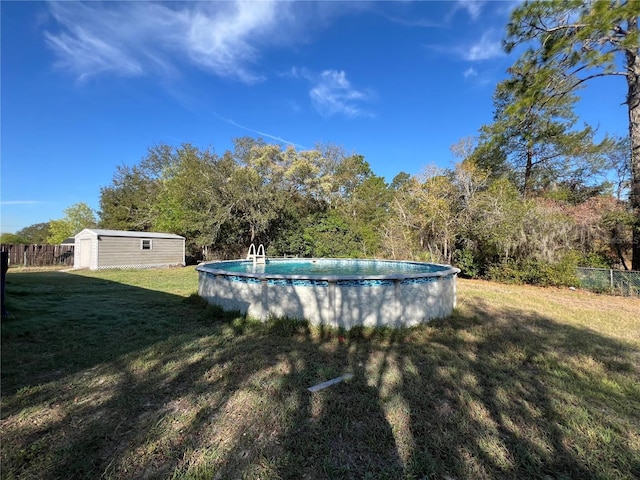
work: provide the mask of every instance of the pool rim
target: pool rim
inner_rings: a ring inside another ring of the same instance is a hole
[[[317,257],[268,257],[267,261],[291,262],[300,261],[308,262],[319,261],[353,261],[387,263],[398,263],[420,265],[428,265],[442,267],[444,269],[433,272],[404,273],[376,275],[371,274],[359,275],[298,274],[281,274],[254,272],[236,272],[219,268],[209,268],[213,265],[219,265],[243,262],[254,262],[250,259],[221,260],[202,263],[196,267],[196,271],[208,274],[250,278],[262,280],[283,280],[287,279],[294,280],[325,281],[331,283],[339,281],[353,281],[384,280],[395,281],[435,277],[446,277],[459,274],[462,270],[447,264],[441,264],[430,262],[421,262],[409,260],[397,260],[362,258],[339,258]]]

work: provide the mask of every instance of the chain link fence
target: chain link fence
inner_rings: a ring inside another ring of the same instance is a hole
[[[600,293],[607,293],[626,296],[640,296],[640,271],[629,271],[595,268],[583,268],[577,268],[577,276],[580,281],[580,287]]]

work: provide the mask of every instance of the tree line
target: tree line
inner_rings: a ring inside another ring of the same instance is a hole
[[[211,149],[201,149],[190,144],[153,146],[137,165],[118,167],[110,184],[100,190],[100,212],[96,218],[84,203],[69,208],[64,219],[49,223],[48,240],[72,233],[81,224],[115,229],[172,232],[185,236],[193,258],[226,258],[242,256],[250,243],[264,243],[269,255],[402,258],[454,263],[468,276],[545,284],[571,283],[576,265],[640,269],[640,59],[637,18],[640,14],[640,2],[612,1],[524,2],[513,11],[505,42],[506,50],[526,47],[494,92],[494,121],[479,128],[478,136],[462,139],[451,149],[457,161],[450,169],[428,167],[418,176],[401,172],[389,183],[374,173],[364,157],[333,145],[319,145],[307,151],[248,137],[235,139],[233,148],[219,156]],[[593,127],[580,123],[575,111],[580,87],[602,75],[618,75],[626,80],[630,135],[622,137],[599,136]]]
[[[86,216],[96,226],[112,229],[173,232],[186,237],[190,255],[197,259],[236,258],[245,254],[249,243],[264,243],[270,256],[369,257],[413,259],[456,264],[469,276],[537,283],[567,282],[575,265],[628,267],[632,238],[633,215],[624,196],[616,198],[614,185],[602,177],[607,162],[626,157],[610,145],[624,149],[624,142],[607,144],[598,158],[603,171],[580,182],[548,182],[545,174],[531,184],[529,193],[515,163],[499,174],[479,166],[475,158],[479,147],[469,148],[470,140],[463,140],[451,149],[463,158],[450,169],[428,167],[419,175],[399,174],[389,183],[375,174],[362,155],[346,153],[342,148],[330,145],[302,151],[243,136],[235,141],[235,148],[221,155],[186,144],[179,147],[160,145],[152,147],[138,165],[118,167],[110,184],[101,189],[99,221]],[[50,224],[53,229],[63,224],[78,230],[82,221],[75,227],[70,226],[89,207],[78,205],[68,209],[68,217]]]

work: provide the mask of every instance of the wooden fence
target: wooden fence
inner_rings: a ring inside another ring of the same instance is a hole
[[[73,266],[74,245],[42,245],[34,244],[30,245],[14,244],[1,244],[0,250],[8,253],[8,261],[10,267],[21,266],[25,267],[34,266]]]

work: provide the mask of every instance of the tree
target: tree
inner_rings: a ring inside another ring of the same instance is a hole
[[[364,180],[355,189],[348,200],[338,209],[343,215],[353,234],[355,234],[361,246],[359,256],[373,256],[381,247],[383,227],[388,215],[391,198],[391,191],[382,177],[372,175]]]
[[[624,269],[628,270],[625,255],[630,249],[633,220],[631,213],[625,207],[625,203],[610,196],[591,197],[584,202],[569,209],[569,213],[575,226],[575,239],[576,247],[582,251],[584,257],[604,263],[604,265],[587,265],[590,266],[611,266],[615,263],[619,263]]]
[[[100,227],[105,228],[123,230],[146,231],[150,230],[153,220],[151,210],[157,194],[158,183],[157,179],[153,178],[139,166],[130,167],[126,166],[118,166],[110,186],[101,188],[100,199]]]
[[[491,264],[495,264],[516,258],[523,242],[527,241],[524,234],[524,220],[528,213],[531,201],[521,198],[515,186],[506,179],[500,179],[493,182],[487,189],[474,197],[466,212],[470,219],[464,231],[465,247],[471,251],[482,269]]]
[[[279,200],[276,190],[272,184],[265,184],[257,171],[250,167],[239,167],[232,174],[224,191],[223,204],[229,208],[230,215],[237,221],[239,226],[247,235],[244,239],[246,245],[255,241],[262,243],[262,239],[268,230],[271,222],[277,218],[283,205]]]
[[[22,229],[15,234],[27,240],[27,243],[38,244],[43,244],[47,243],[49,235],[49,231],[50,227],[49,222],[44,222],[31,225]]]
[[[339,199],[344,200],[349,198],[362,183],[368,178],[374,176],[369,164],[362,155],[352,155],[343,159],[338,165],[334,174],[334,193],[337,194]]]
[[[626,102],[628,110],[631,159],[631,173],[630,204],[635,216],[633,231],[632,266],[633,270],[640,270],[640,41],[638,23],[640,12],[640,2],[633,0],[598,0],[590,1],[570,0],[524,2],[512,12],[511,21],[508,25],[505,47],[508,53],[521,44],[534,44],[522,54],[519,61],[536,67],[534,76],[530,77],[530,89],[535,92],[544,85],[549,69],[563,73],[569,81],[564,83],[565,87],[548,101],[556,101],[592,79],[608,75],[626,78]]]
[[[613,179],[613,187],[615,196],[617,200],[621,200],[625,197],[628,197],[629,191],[631,172],[631,165],[629,137],[622,137],[616,139],[608,151],[606,156],[608,164],[607,167],[615,175]]]
[[[454,157],[459,159],[463,161],[468,159],[472,156],[478,145],[479,138],[475,137],[464,137],[454,144],[450,146],[450,150]]]
[[[75,235],[85,228],[94,228],[97,224],[95,213],[86,203],[81,202],[71,206],[64,210],[65,218],[50,221],[50,234],[47,242],[53,244],[59,244],[67,238]]]
[[[320,212],[310,218],[308,223],[305,227],[303,235],[311,255],[317,257],[333,257],[337,258],[346,257],[362,257],[362,241],[352,227],[345,216],[336,210],[332,209]]]
[[[473,151],[467,159],[472,162],[478,167],[487,172],[492,179],[507,178],[514,182],[516,181],[514,172],[507,160],[507,156],[505,151],[505,147],[501,142],[499,138],[493,137],[485,134],[480,137],[477,145]]]
[[[160,144],[148,149],[147,155],[141,160],[139,164],[132,167],[124,165],[117,168],[110,186],[101,188],[100,203],[100,224],[102,228],[126,230],[147,231],[152,229],[154,221],[154,206],[157,200],[161,178],[170,176],[179,161],[174,148],[165,144]]]
[[[573,108],[579,97],[569,93],[558,97],[558,92],[563,90],[563,75],[550,69],[546,69],[545,82],[539,79],[534,90],[530,80],[539,76],[538,67],[519,62],[509,69],[511,77],[497,85],[494,97],[495,110],[493,123],[481,129],[484,141],[499,146],[520,187],[521,193],[526,197],[560,183],[587,180],[605,167],[601,152],[608,143],[608,138],[597,145],[593,142],[594,131],[588,126],[576,131],[577,118]]]
[[[400,254],[414,258],[447,263],[451,262],[457,229],[458,193],[449,172],[435,167],[428,167],[422,175],[413,177],[403,182],[402,186],[394,191],[390,206],[390,213],[385,236],[391,247],[391,255],[395,257]]]
[[[393,178],[391,183],[389,187],[393,192],[400,189],[405,185],[409,183],[411,179],[411,175],[407,172],[401,171]]]
[[[2,233],[0,236],[0,244],[30,244],[31,242],[25,237],[18,234],[10,233]]]
[[[234,157],[239,164],[255,170],[262,179],[264,184],[270,184],[278,190],[294,195],[308,195],[320,200],[323,196],[321,184],[321,172],[324,160],[318,150],[298,151],[292,146],[288,146],[283,150],[280,145],[267,144],[261,139],[253,139],[248,137],[234,138]]]
[[[205,249],[215,243],[223,226],[229,219],[231,214],[230,209],[225,202],[225,191],[237,166],[230,156],[226,155],[221,158],[209,150],[201,150],[189,144],[184,144],[172,153],[176,158],[171,168],[166,170],[159,182],[156,200],[151,209],[153,216],[153,228],[179,234],[187,238],[189,246]]]

